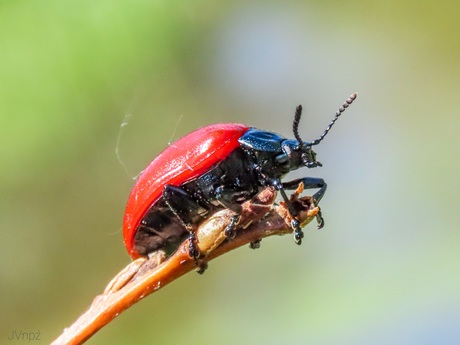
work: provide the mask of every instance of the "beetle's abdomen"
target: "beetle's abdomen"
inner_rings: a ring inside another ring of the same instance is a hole
[[[149,211],[143,219],[135,234],[133,244],[135,249],[140,255],[144,255],[160,249],[165,251],[168,257],[174,253],[183,241],[188,237],[189,233],[182,221],[177,217],[173,213],[164,202],[163,198],[160,199]],[[209,204],[209,208],[199,213],[194,213],[193,225],[197,226],[204,220],[217,210],[223,208]]]
[[[161,249],[165,251],[168,256],[174,252],[182,242],[186,239],[188,232],[185,227],[175,215],[168,209],[153,207],[142,221],[135,235],[133,243],[136,251],[141,255],[146,255],[151,252]]]

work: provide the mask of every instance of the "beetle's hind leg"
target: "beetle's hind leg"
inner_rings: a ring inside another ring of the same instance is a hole
[[[189,239],[190,243],[189,250],[189,255],[194,259],[197,266],[199,266],[198,259],[201,256],[196,244],[196,224],[200,223],[206,216],[209,211],[208,209],[199,204],[199,201],[182,188],[171,185],[165,185],[163,192],[163,198],[166,204],[173,213],[182,223],[189,233]]]

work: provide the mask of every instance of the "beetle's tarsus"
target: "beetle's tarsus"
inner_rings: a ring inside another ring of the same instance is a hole
[[[296,230],[294,234],[295,243],[298,245],[301,245],[302,243],[302,238],[304,237],[304,233],[299,228],[299,231]]]
[[[196,236],[194,232],[190,232],[189,239],[189,256],[194,259],[196,265],[199,266],[198,258],[200,257],[200,252],[197,247],[196,244]]]
[[[321,208],[320,210],[318,206],[318,212],[316,216],[317,224],[317,228],[318,230],[323,228],[325,223],[324,219],[321,212]]]
[[[226,227],[225,232],[225,236],[230,239],[233,239],[236,235],[236,226],[240,218],[240,214],[239,216],[238,214],[233,216],[232,217],[228,226]]]
[[[299,222],[295,219],[294,218],[291,222],[291,226],[294,231],[294,236],[295,242],[297,245],[301,245],[302,242],[302,238],[304,237],[304,234],[300,226]]]

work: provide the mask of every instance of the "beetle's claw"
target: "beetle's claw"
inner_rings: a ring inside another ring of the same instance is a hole
[[[261,239],[253,241],[249,244],[249,246],[251,249],[256,249],[260,248],[261,243]]]
[[[197,263],[195,260],[195,265],[196,263],[197,267],[195,271],[199,274],[202,274],[207,270],[208,266],[208,264],[206,263]]]
[[[322,216],[322,215],[320,208],[316,216],[317,224],[317,229],[320,229],[324,227],[325,222],[323,217]]]

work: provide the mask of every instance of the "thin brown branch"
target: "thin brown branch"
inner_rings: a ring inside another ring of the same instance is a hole
[[[102,295],[97,296],[88,310],[83,314],[52,343],[52,345],[65,344],[81,344],[130,306],[188,272],[197,268],[195,263],[188,253],[189,244],[186,240],[171,257],[166,260],[163,252],[158,252],[146,259],[139,259],[131,263],[118,274],[109,284]],[[292,232],[289,215],[284,204],[273,207],[273,203],[277,193],[268,187],[252,200],[243,204],[243,213],[241,217],[235,238],[230,240],[225,237],[225,229],[231,220],[232,212],[225,210],[217,213],[202,224],[197,231],[198,247],[202,256],[199,263],[204,265],[209,261],[227,252],[244,245],[256,242],[265,237],[273,235],[282,235]],[[298,198],[298,194],[303,190],[300,186],[290,199],[299,212],[298,219],[304,226],[315,217],[319,209],[313,204],[310,197]]]

